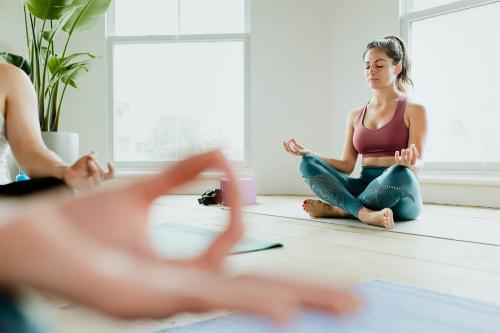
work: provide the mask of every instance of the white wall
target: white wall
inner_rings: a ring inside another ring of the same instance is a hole
[[[2,0],[0,3],[0,52],[5,51],[25,55],[26,45],[24,30],[24,22],[22,6],[19,0]]]
[[[333,46],[332,42],[333,30],[333,0],[253,0],[252,13],[251,51],[252,81],[252,117],[251,130],[252,150],[251,155],[253,169],[258,179],[258,188],[261,193],[303,193],[307,190],[297,170],[298,158],[284,153],[281,140],[294,136],[315,150],[329,152],[334,146],[332,141],[328,139],[333,121],[333,101],[331,93],[333,89]]]

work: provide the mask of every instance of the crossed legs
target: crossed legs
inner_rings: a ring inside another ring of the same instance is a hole
[[[393,227],[395,220],[409,220],[417,217],[421,209],[421,200],[418,181],[413,173],[408,168],[398,165],[394,165],[384,170],[380,169],[381,174],[373,179],[352,178],[336,170],[318,158],[309,155],[303,157],[299,166],[300,172],[314,193],[327,203],[316,200],[305,200],[303,207],[311,216],[347,217],[352,216],[366,223],[385,227],[389,229]]]

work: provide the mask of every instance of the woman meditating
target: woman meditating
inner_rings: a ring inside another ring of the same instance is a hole
[[[373,91],[372,99],[365,105],[350,112],[347,121],[347,133],[342,158],[335,159],[315,154],[292,138],[283,143],[287,152],[302,157],[299,167],[300,172],[311,188],[323,201],[310,199],[304,201],[303,208],[313,217],[354,217],[365,223],[392,229],[395,221],[411,220],[417,218],[422,208],[422,202],[417,175],[423,166],[422,158],[427,131],[426,113],[424,107],[408,100],[406,96],[407,87],[413,85],[410,76],[410,64],[404,42],[394,35],[372,41],[368,44],[363,56],[366,80]],[[358,154],[362,154],[360,178],[349,177],[355,166]]]

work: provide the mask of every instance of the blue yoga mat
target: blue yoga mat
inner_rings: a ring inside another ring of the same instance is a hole
[[[216,237],[219,234],[215,231],[199,227],[170,223],[162,223],[153,226],[151,232],[151,237],[153,245],[158,252],[162,255],[168,256],[170,258],[178,258],[191,257],[201,253],[205,250]],[[244,237],[233,249],[230,254],[237,254],[264,250],[284,246],[280,243]]]
[[[285,333],[333,332],[354,333],[368,332],[443,333],[466,333],[500,332],[500,306],[492,305],[407,286],[382,281],[374,280],[361,285],[356,288],[363,300],[363,306],[360,312],[348,317],[339,318],[316,312],[303,312],[292,322],[287,326],[279,327],[261,318],[243,314],[231,315],[186,326],[163,330],[162,333],[195,333],[199,332],[208,333],[270,333],[274,332]]]

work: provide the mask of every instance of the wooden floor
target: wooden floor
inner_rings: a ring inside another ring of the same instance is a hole
[[[227,268],[233,272],[247,272],[308,278],[345,284],[359,283],[372,279],[382,279],[492,303],[500,304],[500,246],[488,245],[469,242],[402,234],[287,218],[250,214],[245,214],[245,223],[248,236],[260,239],[278,241],[285,244],[284,248],[232,256],[227,259]],[[170,326],[182,324],[210,317],[219,314],[196,315],[183,315],[161,321],[146,320],[130,322],[111,319],[80,307],[64,309],[44,303],[45,313],[51,317],[61,332],[154,332]],[[151,219],[155,221],[182,223],[217,230],[223,228],[227,220],[227,212],[217,207],[198,206],[194,196],[171,196],[159,200],[152,210]],[[448,206],[426,205],[424,219],[440,219],[444,216],[466,218],[473,220],[499,220],[500,210]],[[296,200],[300,205],[301,197],[261,197],[260,201]]]

